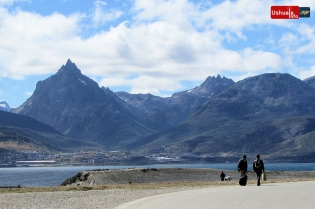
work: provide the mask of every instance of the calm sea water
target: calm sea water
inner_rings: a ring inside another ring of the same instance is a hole
[[[178,164],[176,165],[154,165],[132,166],[86,166],[64,167],[24,167],[4,168],[0,168],[0,186],[15,186],[20,185],[23,187],[31,187],[52,186],[56,186],[60,185],[63,181],[75,175],[79,172],[87,170],[104,169],[111,169],[138,168],[204,168],[209,168],[221,170],[236,170],[237,164]],[[315,163],[287,163],[283,164],[266,164],[264,168],[268,171],[315,171]]]

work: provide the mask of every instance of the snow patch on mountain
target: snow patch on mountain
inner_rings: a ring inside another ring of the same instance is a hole
[[[87,83],[86,82],[80,79],[78,79],[79,81],[83,83],[83,85],[85,85],[86,87]]]

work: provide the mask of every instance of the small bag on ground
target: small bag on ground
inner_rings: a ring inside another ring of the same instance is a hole
[[[239,180],[239,184],[242,186],[245,186],[247,183],[247,179],[248,179],[247,175],[243,175],[245,176],[241,176]]]

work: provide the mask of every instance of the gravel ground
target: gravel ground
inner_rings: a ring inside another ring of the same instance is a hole
[[[191,189],[195,189],[190,187],[184,187],[180,188],[171,188],[153,189],[137,190],[119,189],[115,189],[94,191],[90,191],[62,192],[52,192],[30,193],[19,194],[15,193],[11,194],[0,194],[0,208],[15,209],[22,209],[26,208],[33,209],[41,209],[46,208],[57,209],[55,208],[64,209],[96,209],[100,208],[105,209],[113,208],[124,203],[145,197],[168,193],[186,190]]]
[[[232,171],[226,171],[227,175],[232,175],[232,182],[219,182],[219,175],[220,171],[207,169],[161,169],[157,171],[142,171],[134,170],[106,171],[89,171],[81,173],[90,175],[85,175],[85,180],[76,178],[76,182],[71,185],[85,186],[92,185],[119,185],[131,181],[133,185],[137,185],[137,189],[133,188],[96,190],[82,191],[44,192],[22,193],[18,193],[0,194],[0,208],[17,209],[22,209],[26,208],[33,209],[53,208],[66,209],[86,209],[103,208],[101,209],[113,208],[124,203],[145,197],[174,192],[195,189],[204,188],[206,186],[195,186],[166,187],[151,189],[141,189],[141,185],[148,183],[183,182],[213,182],[207,186],[219,186],[229,184],[237,184],[238,180],[238,172]],[[276,180],[290,181],[308,179],[315,179],[315,172],[268,172],[267,177],[271,183]],[[249,173],[249,183],[254,183],[255,177],[253,173]]]

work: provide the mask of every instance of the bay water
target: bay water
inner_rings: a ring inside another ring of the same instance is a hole
[[[90,166],[56,167],[22,167],[0,168],[0,186],[15,186],[19,185],[23,187],[33,187],[54,186],[58,186],[65,180],[75,175],[80,172],[88,170],[104,169],[108,169],[110,170],[115,169],[138,168],[196,168],[208,168],[222,170],[237,170],[237,164],[171,164],[164,164],[166,165],[161,165],[121,166]],[[266,164],[265,167],[266,171],[315,171],[315,163],[285,163],[281,164]],[[249,171],[251,170],[251,166],[249,163]]]

